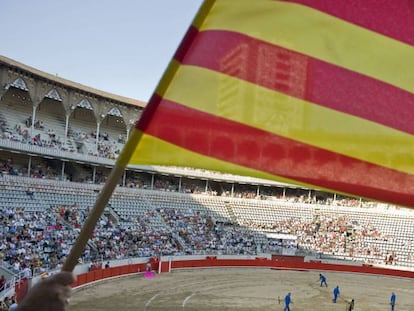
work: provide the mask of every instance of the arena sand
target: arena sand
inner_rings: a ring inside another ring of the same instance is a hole
[[[396,311],[414,311],[414,280],[410,279],[348,273],[324,272],[327,277],[328,288],[320,287],[319,278],[319,271],[285,271],[279,270],[246,268],[214,269],[208,269],[176,271],[159,275],[152,279],[145,279],[142,274],[103,281],[74,291],[69,306],[70,311],[118,310],[123,311],[162,311],[166,310],[207,311],[223,310],[252,311],[283,310],[283,300],[286,293],[291,292],[293,304],[291,306],[291,311],[326,311],[347,310],[347,301],[355,299],[355,311],[375,311],[390,310],[389,299],[393,290],[397,296]],[[333,289],[337,284],[340,288],[341,297],[336,304],[332,303]]]

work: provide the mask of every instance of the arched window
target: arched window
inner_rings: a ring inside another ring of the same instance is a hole
[[[26,91],[28,91],[28,88],[26,84],[23,79],[19,78],[15,79],[11,85],[15,88],[20,89]]]
[[[62,101],[62,99],[60,95],[56,89],[51,89],[46,95],[45,97],[58,101]]]
[[[109,110],[108,114],[113,116],[122,117],[122,114],[118,108],[115,107],[113,108],[110,110]]]
[[[84,108],[89,110],[93,110],[91,103],[86,99],[82,99],[78,104],[77,107]]]

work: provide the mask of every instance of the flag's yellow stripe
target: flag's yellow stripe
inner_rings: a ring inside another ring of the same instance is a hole
[[[193,168],[207,169],[213,171],[223,172],[241,176],[250,176],[268,180],[273,180],[284,183],[301,185],[305,187],[315,186],[266,173],[259,170],[250,169],[245,167],[196,153],[189,150],[167,142],[146,134],[134,128],[133,135],[140,138],[138,145],[129,144],[134,150],[128,165],[166,165],[188,167],[189,165]]]
[[[173,81],[174,87],[165,89],[161,88],[164,93],[164,98],[198,110],[257,128],[278,135],[378,165],[409,173],[414,173],[414,137],[406,133],[357,117],[330,109],[275,91],[213,71],[193,66],[180,66],[176,73]]]
[[[318,11],[311,8],[292,3],[264,0],[236,0],[225,0],[216,2],[200,30],[225,30],[243,33],[258,39],[290,49],[360,73],[388,83],[414,93],[414,47],[409,45]]]

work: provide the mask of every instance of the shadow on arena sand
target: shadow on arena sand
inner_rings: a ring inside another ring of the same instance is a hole
[[[391,277],[332,272],[323,272],[327,276],[328,288],[319,286],[319,271],[282,271],[266,269],[239,268],[229,269],[210,269],[175,271],[158,275],[152,279],[145,279],[142,274],[128,277],[109,280],[81,289],[75,290],[70,301],[69,311],[117,310],[128,311],[160,311],[169,310],[204,311],[225,310],[250,311],[283,310],[283,299],[287,292],[292,292],[291,311],[324,311],[347,310],[347,302],[355,298],[355,311],[371,311],[390,310],[389,299],[393,290],[397,295],[396,311],[414,311],[414,280]],[[333,289],[337,284],[340,288],[341,295],[336,304],[332,303]]]

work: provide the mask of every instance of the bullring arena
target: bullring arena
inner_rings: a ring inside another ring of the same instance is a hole
[[[414,311],[414,281],[410,279],[352,273],[326,272],[328,279],[328,288],[320,287],[318,280],[318,271],[298,271],[274,270],[263,268],[209,268],[193,270],[181,270],[161,274],[152,279],[145,279],[142,274],[108,280],[74,291],[69,310],[74,311],[105,310],[112,310],[116,308],[120,310],[148,311],[153,310],[190,310],[195,311],[228,310],[251,311],[283,310],[283,298],[289,290],[292,294],[293,304],[290,309],[294,311],[305,310],[327,311],[342,310],[347,310],[345,300],[355,299],[355,310],[375,311],[390,310],[389,299],[392,289],[398,293],[396,310]],[[340,287],[341,297],[336,304],[331,303],[332,289],[337,283]]]

